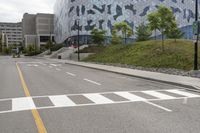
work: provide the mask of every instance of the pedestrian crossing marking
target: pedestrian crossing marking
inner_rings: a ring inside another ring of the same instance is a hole
[[[115,102],[99,94],[84,94],[85,97],[97,104],[104,104],[113,103]]]
[[[122,97],[131,101],[143,101],[147,100],[147,99],[137,96],[128,92],[116,92],[114,93]]]
[[[71,106],[75,106],[76,104],[70,99],[66,96],[65,95],[61,95],[59,96],[49,96],[49,97],[51,101],[54,105],[56,107],[60,107]]]
[[[116,92],[107,92],[97,93],[77,94],[56,95],[48,96],[42,96],[26,97],[16,98],[4,99],[0,99],[0,102],[11,100],[13,102],[9,102],[9,104],[12,104],[10,109],[0,111],[0,114],[5,113],[9,113],[13,112],[29,110],[36,109],[46,109],[64,107],[76,107],[93,105],[112,104],[126,103],[135,102],[146,102],[146,103],[154,101],[172,100],[190,98],[200,98],[200,95],[194,94],[190,92],[188,92],[184,90],[179,90],[176,89],[172,90],[164,90],[142,91],[138,91],[136,92],[140,92],[154,97],[152,98],[144,98],[143,96],[139,96],[135,93],[136,91],[130,91]],[[40,100],[40,98],[44,98],[49,98],[49,101],[50,99],[52,105],[47,105],[49,106],[44,105],[43,107],[37,107],[36,101]],[[77,103],[72,100],[76,96],[82,96],[88,99],[90,102],[79,104],[75,104]],[[107,98],[105,94],[114,94],[119,96],[119,97],[127,99],[127,100],[120,101],[116,101],[112,99],[112,97]],[[177,94],[183,96],[181,97],[176,97],[172,96],[169,94],[164,94],[164,92],[169,92],[173,94]],[[35,101],[33,100],[38,99]]]
[[[34,64],[29,64],[26,66],[31,67],[38,67],[40,65]]]
[[[199,95],[194,94],[182,91],[176,90],[166,90],[169,92],[181,95],[188,97],[199,97]]]
[[[56,67],[58,65],[54,64],[49,64],[52,66]]]
[[[23,98],[18,98],[12,99],[12,111],[20,111],[27,110],[36,109],[35,105],[31,97],[25,97]]]
[[[165,100],[170,99],[174,99],[175,97],[170,96],[159,92],[153,91],[143,91],[143,93],[147,94],[160,99],[167,99]]]
[[[39,65],[42,66],[47,66],[48,65],[52,67],[58,67],[63,65],[61,64],[55,64],[45,63],[47,64],[39,62],[37,63],[38,62],[29,63],[31,62],[27,63],[27,65],[25,66],[32,67],[38,67]]]

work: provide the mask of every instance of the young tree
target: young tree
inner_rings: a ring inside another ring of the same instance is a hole
[[[112,37],[111,44],[117,45],[118,44],[122,44],[122,37],[118,35],[117,36],[117,32],[114,28],[112,31]]]
[[[164,36],[168,33],[173,30],[174,26],[175,28],[177,24],[176,25],[176,20],[174,15],[171,9],[164,6],[159,6],[158,10],[155,12],[154,12],[148,16],[149,25],[151,28],[152,29],[157,29],[161,32],[162,40],[162,49],[164,52]]]
[[[94,28],[91,32],[92,40],[95,44],[99,44],[99,45],[103,44],[103,43],[105,39],[105,35],[106,31],[102,30],[101,30]]]
[[[51,39],[49,39],[46,44],[45,47],[46,49],[51,51],[51,49],[53,45],[53,43]]]
[[[32,55],[35,51],[35,46],[33,45],[28,45],[26,49],[26,54],[28,55]]]
[[[127,37],[131,37],[129,36],[133,35],[133,33],[132,28],[126,23],[128,22],[123,21],[119,23],[116,23],[114,26],[114,31],[116,31],[117,33],[117,31],[122,33],[122,37],[124,38],[125,44],[126,44]]]
[[[151,31],[154,31],[155,35],[155,41],[157,38],[156,39],[157,33],[156,32],[159,28],[159,20],[157,12],[153,12],[148,15],[149,27]]]
[[[152,33],[148,26],[143,23],[141,24],[137,27],[136,28],[137,41],[144,41],[149,40],[152,34]]]
[[[175,27],[176,23],[175,17],[171,9],[168,8],[163,6],[160,6],[158,10],[158,16],[160,20],[159,23],[159,29],[161,33],[162,39],[162,49],[164,52],[164,37],[171,29]]]
[[[175,43],[176,41],[176,40],[181,38],[185,35],[184,34],[177,26],[178,25],[174,25],[174,28],[172,28],[168,31],[167,36],[168,38],[173,39],[174,39]]]
[[[11,48],[9,47],[4,47],[2,51],[4,53],[2,54],[9,55],[11,52]]]

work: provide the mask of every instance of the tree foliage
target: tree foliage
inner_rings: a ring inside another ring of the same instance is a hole
[[[41,50],[37,49],[38,48],[34,46],[36,45],[28,45],[25,50],[26,54],[26,56],[32,56],[36,55],[40,53],[40,51]]]
[[[7,55],[11,54],[11,47],[3,47],[2,51],[3,53],[3,54]]]
[[[155,35],[155,41],[156,39],[157,33],[156,32],[159,28],[159,22],[158,13],[156,12],[152,12],[154,13],[151,13],[148,15],[149,27],[151,31],[154,31]]]
[[[51,39],[49,39],[46,44],[45,47],[48,51],[49,50],[53,47],[53,43]]]
[[[120,44],[122,44],[122,37],[119,35],[117,35],[117,31],[114,29],[112,31],[112,37],[111,44],[115,45]]]
[[[106,31],[102,30],[101,30],[94,28],[91,32],[92,39],[93,43],[101,45],[101,43],[102,45],[105,39],[105,37]]]
[[[167,37],[171,39],[174,39],[175,43],[176,41],[176,40],[181,38],[185,35],[184,34],[180,29],[176,28],[172,29],[168,32]]]
[[[126,23],[128,22],[123,21],[119,23],[116,23],[114,26],[114,28],[112,32],[114,33],[112,33],[114,37],[116,36],[121,37],[117,35],[119,35],[118,32],[121,32],[122,34],[121,38],[125,38],[124,39],[126,45],[126,41],[127,37],[131,37],[129,36],[133,35],[133,33],[132,28]]]
[[[149,40],[152,34],[152,33],[149,27],[147,26],[149,25],[146,25],[143,23],[141,24],[137,27],[136,26],[136,31],[137,39],[135,40],[140,41],[144,41]]]
[[[150,27],[153,27],[153,25],[157,25],[157,29],[161,32],[162,40],[162,49],[164,52],[164,39],[165,35],[167,35],[173,28],[177,27],[177,23],[176,22],[175,17],[171,9],[164,6],[159,6],[159,7],[157,11],[150,14],[149,16],[157,17],[157,23],[154,23],[150,18],[152,17],[148,17],[148,19]],[[154,29],[155,31],[155,28]]]

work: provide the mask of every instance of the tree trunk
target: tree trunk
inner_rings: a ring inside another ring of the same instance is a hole
[[[164,51],[164,33],[162,29],[162,51]]]
[[[156,28],[154,32],[155,32],[155,40],[157,40],[156,33]]]
[[[124,40],[125,38],[125,45],[126,43],[126,34],[127,34],[125,29]]]

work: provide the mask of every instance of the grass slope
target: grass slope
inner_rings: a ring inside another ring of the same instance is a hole
[[[166,50],[162,51],[161,46],[161,41],[159,41],[151,40],[153,41],[137,42],[133,45],[113,45],[109,46],[106,48],[101,52],[90,56],[83,61],[109,63],[115,63],[126,64],[130,65],[146,67],[151,68],[173,68],[180,69],[189,70],[193,69],[194,47],[193,43],[192,41],[182,40],[177,40],[177,43],[173,40],[166,40],[165,43],[165,49]],[[199,56],[199,60],[200,62],[200,58]],[[199,54],[200,56],[200,51]]]

